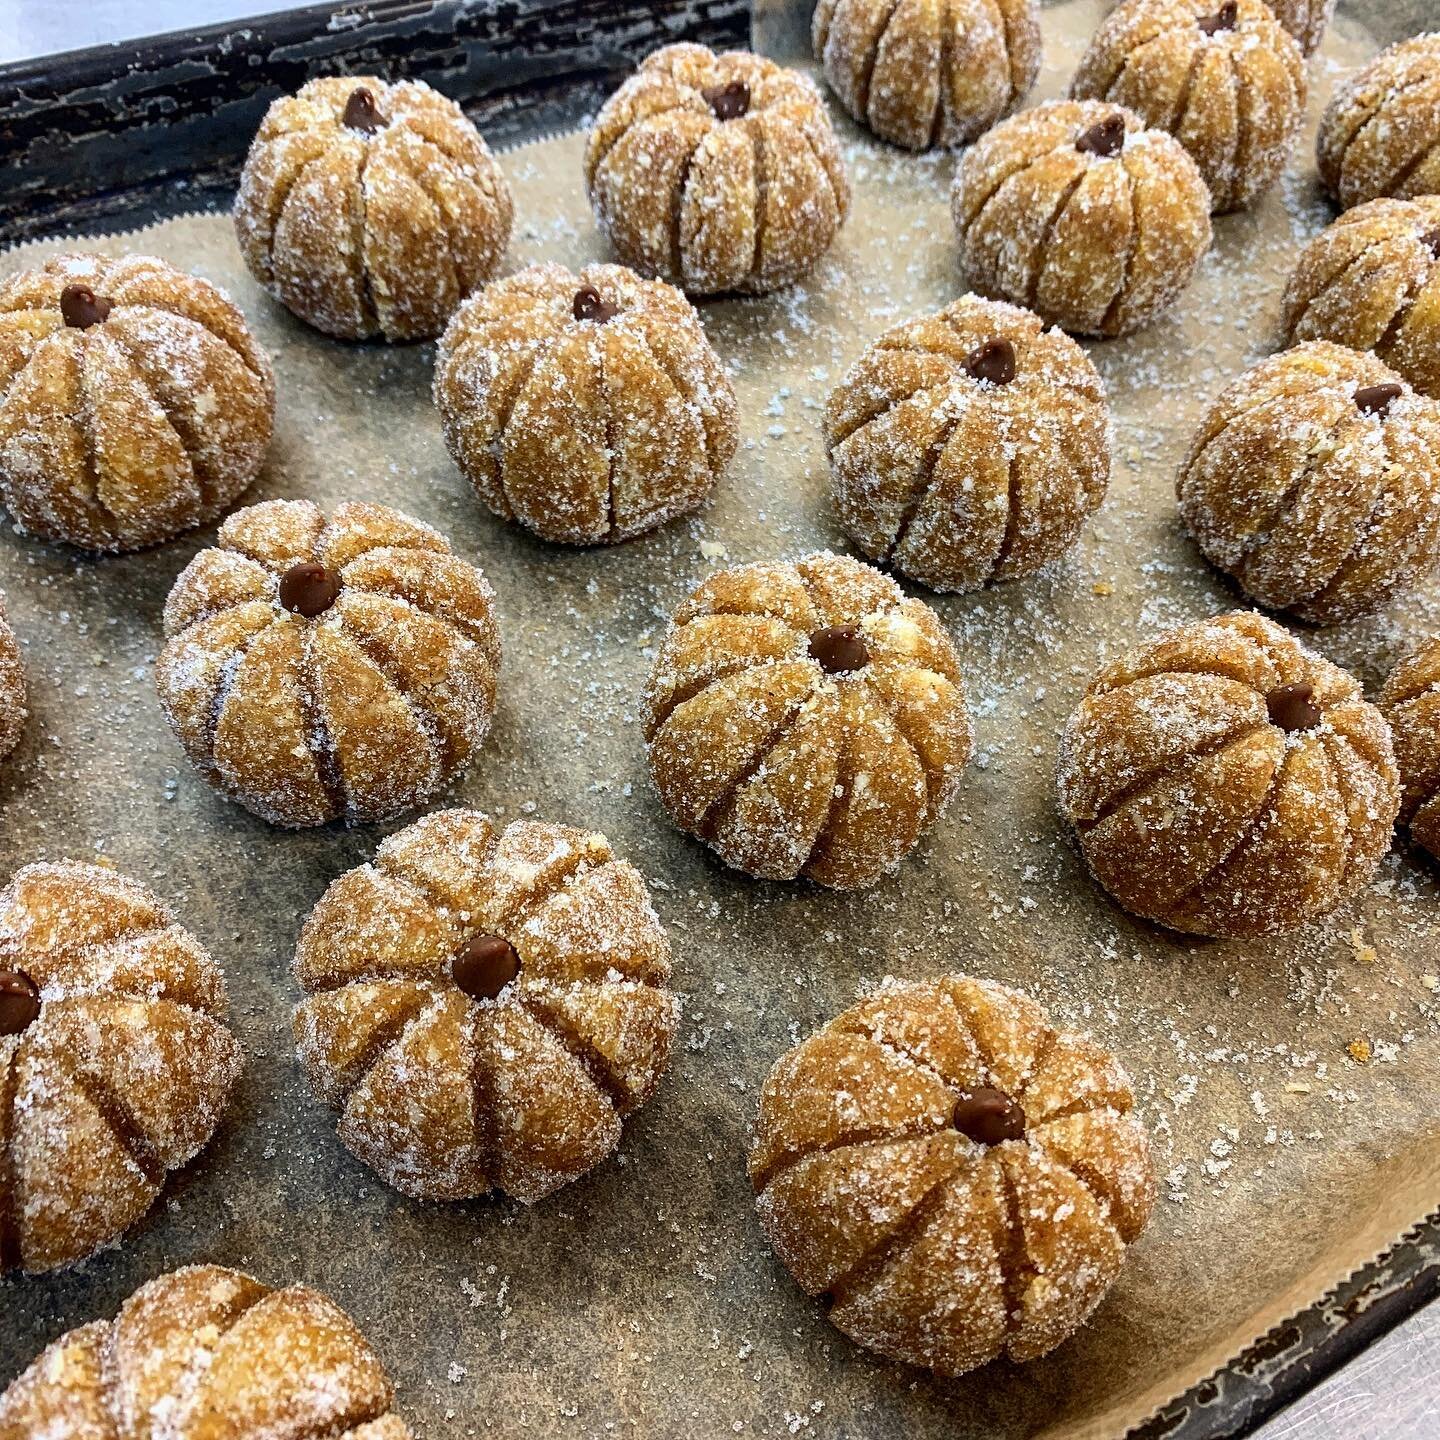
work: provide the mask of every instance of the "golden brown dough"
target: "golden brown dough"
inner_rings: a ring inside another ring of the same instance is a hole
[[[1381,196],[1404,198],[1440,193],[1440,31],[1416,36],[1389,48],[1338,87],[1321,120],[1317,138],[1317,160],[1321,182],[1344,209]]]
[[[1375,357],[1314,340],[1260,362],[1222,393],[1203,420],[1176,481],[1182,515],[1204,556],[1259,603],[1317,624],[1333,624],[1376,609],[1395,593],[1413,585],[1440,561],[1440,404],[1419,395]]]
[[[8,622],[2,597],[0,597],[0,761],[9,755],[19,743],[27,717],[27,683],[19,646],[14,633]]]
[[[499,1189],[528,1204],[538,1201],[598,1164],[619,1142],[622,1120],[651,1096],[665,1068],[678,1012],[669,988],[669,945],[638,870],[615,858],[604,836],[550,823],[519,820],[498,833],[477,811],[451,810],[433,813],[381,844],[374,862],[335,880],[304,924],[293,968],[307,996],[294,1015],[302,1064],[318,1094],[341,1112],[339,1135],[349,1149],[407,1195],[452,1201]]]
[[[187,1163],[206,1145],[218,1125],[243,1058],[227,1027],[223,978],[208,954],[146,887],[96,865],[46,862],[23,867],[0,897],[0,1269],[47,1270],[83,1259],[121,1235],[151,1208],[169,1171]]]
[[[757,563],[720,571],[699,585],[679,608],[645,689],[643,719],[652,775],[662,802],[680,829],[704,841],[729,865],[765,879],[802,877],[840,890],[869,886],[897,867],[952,799],[972,748],[958,658],[940,620],[928,606],[905,597],[893,581],[860,562],[821,551],[794,563]]]
[[[326,1296],[301,1284],[274,1291],[244,1273],[213,1265],[195,1265],[164,1274],[135,1290],[113,1321],[97,1321],[61,1335],[0,1396],[0,1440],[117,1440],[121,1437],[182,1437],[186,1440],[409,1440],[410,1429],[390,1411],[394,1390],[378,1356],[346,1314]]]
[[[1369,350],[1427,396],[1440,400],[1440,195],[1404,200],[1381,198],[1350,209],[1302,250],[1285,294],[1284,325],[1288,343],[1323,339],[1358,350]]]
[[[272,371],[239,311],[219,289],[154,257],[75,254],[52,257],[41,266],[0,281],[0,497],[21,529],[44,540],[62,540],[91,551],[116,552],[143,548],[215,519],[253,482],[261,467],[273,429],[275,396]]]
[[[1112,337],[1143,328],[1170,306],[1188,283],[1211,238],[1209,192],[1192,159],[1171,135],[1147,127],[1132,111],[1101,101],[1055,101],[1020,113],[985,134],[964,156],[956,171],[951,204],[967,281],[978,293],[1028,307],[1049,322],[1076,333]]]
[[[1269,6],[1282,26],[1298,43],[1304,56],[1308,57],[1319,48],[1333,14],[1335,0],[1270,0]]]
[[[1282,933],[1327,914],[1365,885],[1388,849],[1401,795],[1389,727],[1354,679],[1257,613],[1236,612],[1179,628],[1104,670],[1091,684],[1062,732],[1058,769],[1059,809],[1076,830],[1087,862],[1101,885],[1128,911],[1180,931],[1222,938]]]
[[[1440,858],[1440,637],[1434,637],[1393,670],[1381,691],[1378,703],[1391,726],[1403,792],[1399,820],[1408,827],[1412,839],[1435,856]]]
[[[885,1356],[953,1377],[1001,1356],[1023,1363],[1049,1352],[1082,1326],[1114,1282],[1152,1210],[1155,1192],[1146,1133],[1136,1117],[1130,1081],[1117,1060],[1089,1037],[1053,1024],[1035,1000],[996,983],[957,976],[925,983],[888,982],[779,1059],[765,1083],[749,1166],[761,1223],[779,1258],[807,1294],[827,1297],[829,1320],[854,1341]]]
[[[968,143],[1022,101],[1036,80],[1043,50],[1035,0],[893,0],[818,0],[812,19],[812,46],[828,82],[849,114],[886,140],[915,150]]]
[[[1029,311],[968,295],[937,314],[896,327],[876,340],[830,395],[824,419],[835,504],[844,530],[867,556],[937,590],[964,590],[1032,573],[1067,551],[1106,492],[1110,462],[1108,409],[1100,376],[1079,345]]]
[[[692,294],[771,291],[801,278],[830,245],[850,209],[850,185],[823,100],[810,78],[746,51],[717,54],[698,44],[668,45],[649,56],[602,108],[588,136],[584,167],[587,191],[599,224],[623,261],[645,274],[668,280]]]
[[[417,80],[389,84],[371,75],[314,79],[270,106],[247,156],[233,213],[242,254],[255,278],[299,318],[325,333],[347,339],[417,340],[438,335],[461,300],[495,273],[508,243],[514,211],[507,181],[481,136],[456,103]]]
[[[735,398],[728,376],[685,295],[666,283],[641,279],[624,266],[593,264],[576,273],[556,264],[536,265],[490,285],[463,305],[441,338],[433,391],[450,454],[488,508],[550,540],[576,544],[624,541],[701,505],[738,446]]]
[[[388,819],[421,804],[469,764],[488,732],[494,706],[500,651],[493,592],[480,570],[455,556],[445,538],[429,526],[381,505],[341,503],[328,518],[310,501],[269,501],[234,514],[220,529],[217,545],[198,554],[172,588],[163,613],[167,643],[156,664],[156,686],[169,723],[198,771],[222,792],[273,824],[297,827]]]
[[[1070,91],[1077,98],[1113,101],[1134,111],[1148,125],[1168,131],[1188,150],[1210,190],[1212,211],[1219,213],[1247,207],[1274,183],[1286,165],[1304,115],[1307,90],[1302,52],[1263,0],[1126,0],[1102,23],[1080,63]]]

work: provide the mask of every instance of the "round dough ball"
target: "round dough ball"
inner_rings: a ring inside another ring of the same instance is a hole
[[[0,281],[0,496],[19,528],[44,540],[61,540],[94,552],[122,552],[150,546],[217,518],[253,482],[261,467],[273,430],[275,396],[272,370],[238,310],[218,288],[153,257],[75,254],[52,257],[41,266]]]
[[[1428,573],[1440,558],[1440,403],[1418,395],[1399,375],[1371,356],[1317,340],[1265,359],[1223,392],[1201,424],[1176,480],[1181,513],[1204,556],[1260,604],[1315,624],[1333,624],[1372,611]]]
[[[638,870],[615,858],[604,836],[554,824],[518,820],[499,833],[474,810],[433,813],[381,844],[374,863],[350,871],[332,884],[305,923],[294,960],[295,975],[307,995],[294,1014],[301,1061],[317,1093],[341,1112],[338,1135],[349,1149],[405,1195],[441,1200],[464,1199],[499,1189],[529,1205],[599,1165],[619,1142],[622,1119],[652,1095],[665,1068],[678,1013],[669,988],[669,945]]]
[[[884,139],[914,150],[968,143],[1016,106],[1033,86],[1041,64],[1042,42],[1035,0],[880,0],[819,0],[812,18],[813,49],[827,80],[849,114]]]
[[[1349,210],[1305,247],[1298,260],[1285,294],[1284,321],[1287,343],[1318,339],[1372,352],[1424,394],[1440,400],[1440,194],[1409,200],[1377,199]]]
[[[1085,53],[1071,87],[1075,98],[1113,101],[1134,111],[1147,124],[1169,132],[1187,149],[1209,189],[1213,213],[1243,209],[1269,188],[1284,170],[1303,119],[1307,93],[1304,63],[1300,48],[1262,0],[1128,0],[1106,18]]]
[[[186,1164],[210,1141],[243,1063],[239,1046],[226,1027],[224,979],[209,955],[148,888],[99,866],[65,862],[31,864],[19,870],[0,898],[0,1210],[0,1270],[45,1271],[81,1260],[115,1240],[149,1211],[170,1171]]]
[[[8,622],[2,598],[0,598],[0,761],[9,755],[18,745],[27,717],[27,683],[19,646],[14,633]]]
[[[780,1058],[764,1084],[750,1166],[761,1224],[781,1261],[806,1294],[829,1296],[828,1319],[853,1341],[882,1355],[953,1377],[1002,1356],[1021,1363],[1046,1354],[1074,1333],[1100,1303],[1148,1220],[1156,1196],[1146,1133],[1135,1116],[1131,1082],[1116,1059],[1088,1037],[1054,1025],[1035,1000],[996,983],[956,976],[923,983],[888,982]]]
[[[1322,184],[1344,209],[1381,196],[1404,198],[1440,193],[1440,31],[1416,36],[1389,48],[1338,87],[1321,120],[1317,137],[1317,163]]]
[[[577,275],[559,264],[544,264],[495,282],[464,303],[443,335],[437,354],[434,394],[450,454],[488,508],[552,541],[579,544],[624,541],[702,505],[739,444],[734,394],[727,374],[684,294],[663,282],[643,280],[621,265],[589,265]]]
[[[1440,858],[1440,636],[1436,636],[1393,670],[1382,689],[1378,703],[1390,723],[1403,791],[1399,820],[1409,828],[1411,838],[1435,856]]]
[[[387,820],[429,800],[470,762],[488,732],[493,713],[500,651],[493,592],[481,571],[454,555],[443,535],[383,505],[341,503],[328,519],[309,501],[271,501],[240,511],[221,526],[216,547],[200,552],[179,577],[164,607],[165,646],[156,664],[156,686],[168,721],[199,773],[220,791],[273,824],[297,827]]]
[[[1099,101],[1054,101],[1023,112],[986,133],[964,156],[956,172],[951,204],[968,284],[979,293],[1027,306],[1051,323],[1076,333],[1112,337],[1143,328],[1166,310],[1186,286],[1211,240],[1209,192],[1193,161],[1177,141],[1122,107]]]
[[[963,591],[1030,574],[1066,552],[1106,493],[1110,464],[1109,423],[1103,381],[1082,348],[1059,330],[1046,330],[1037,315],[1006,304],[966,296],[937,314],[896,327],[873,343],[828,398],[824,426],[836,506],[842,527],[864,554],[938,591]]]
[[[1179,628],[1108,668],[1093,681],[1062,732],[1058,770],[1059,811],[1077,830],[1082,850],[1097,880],[1125,909],[1178,931],[1217,937],[1248,937],[1290,931],[1332,911],[1366,884],[1388,848],[1401,794],[1389,729],[1379,710],[1365,701],[1357,681],[1259,614],[1236,612]]]
[[[326,334],[345,339],[419,340],[437,336],[461,300],[496,272],[510,237],[514,209],[507,181],[481,136],[456,103],[417,80],[389,84],[371,75],[318,78],[272,103],[249,150],[233,210],[240,247],[254,278],[299,318]]]
[[[394,1389],[377,1355],[347,1315],[325,1295],[299,1284],[275,1291],[242,1272],[202,1264],[163,1274],[134,1291],[113,1321],[96,1321],[70,1331],[51,1344],[0,1396],[0,1436],[95,1440],[117,1435],[182,1436],[221,1440],[284,1436],[286,1440],[409,1440],[410,1430],[390,1409]]]
[[[603,106],[588,136],[584,165],[587,191],[599,224],[622,260],[644,273],[671,281],[691,294],[771,291],[803,277],[830,245],[850,210],[850,186],[823,99],[809,77],[747,51],[717,54],[698,44],[678,43],[655,51]]]
[[[661,800],[678,827],[708,844],[728,865],[767,880],[804,877],[839,890],[869,886],[897,868],[953,797],[971,753],[971,737],[957,655],[939,619],[927,605],[906,598],[894,582],[858,561],[821,552],[792,563],[755,563],[718,572],[698,586],[678,610],[646,686],[642,712],[651,772]]]
[[[1296,40],[1305,56],[1313,54],[1319,47],[1333,13],[1335,0],[1269,0],[1269,7],[1285,30]]]

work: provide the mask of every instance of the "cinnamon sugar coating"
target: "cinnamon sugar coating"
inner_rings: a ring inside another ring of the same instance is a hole
[[[1339,86],[1322,116],[1317,137],[1317,161],[1321,182],[1345,209],[1381,196],[1407,198],[1440,193],[1440,31],[1415,36],[1389,48]]]
[[[1247,207],[1274,183],[1286,165],[1304,116],[1307,89],[1302,50],[1263,0],[1233,0],[1233,13],[1216,0],[1126,0],[1105,19],[1082,58],[1070,91],[1075,98],[1104,99],[1130,108],[1148,125],[1170,132],[1193,158],[1210,191],[1212,212],[1219,213]]]
[[[933,610],[904,596],[894,582],[860,562],[819,551],[795,563],[753,563],[718,572],[698,586],[678,610],[645,689],[642,712],[651,770],[660,798],[677,826],[707,843],[727,864],[763,879],[803,877],[838,890],[869,886],[898,866],[952,799],[972,748],[958,657]]]
[[[956,171],[951,205],[968,283],[978,293],[1028,307],[1047,321],[1075,333],[1112,337],[1143,328],[1170,306],[1187,284],[1211,240],[1209,192],[1192,159],[1171,135],[1148,128],[1135,113],[1104,101],[1053,101],[1020,113],[985,134],[965,153]]]
[[[418,80],[389,84],[371,75],[319,78],[271,104],[247,156],[234,207],[237,236],[247,264],[257,280],[300,319],[329,335],[347,339],[417,340],[438,335],[461,300],[495,273],[508,243],[514,210],[506,178],[481,136],[456,103]]]
[[[385,820],[425,802],[470,762],[488,732],[494,705],[500,650],[493,591],[480,571],[454,554],[445,538],[428,526],[382,505],[341,503],[327,519],[310,501],[270,501],[239,512],[221,525],[216,546],[197,555],[172,588],[163,613],[167,642],[156,664],[156,686],[168,720],[195,767],[217,789],[271,823],[293,827]]]
[[[352,1152],[407,1195],[452,1201],[499,1189],[529,1205],[598,1165],[619,1142],[622,1119],[651,1096],[664,1070],[677,1017],[677,1004],[668,989],[669,945],[638,870],[615,857],[605,837],[556,824],[519,820],[499,832],[474,810],[434,812],[382,843],[374,861],[335,880],[303,926],[293,966],[306,995],[294,1014],[301,1061],[317,1093],[340,1112],[339,1137]]]
[[[128,551],[155,544],[215,519],[253,482],[261,467],[272,434],[275,398],[272,370],[237,308],[213,285],[150,256],[109,257],[75,252],[50,258],[41,267],[0,280],[0,496],[19,528],[33,535],[100,552]]]
[[[685,295],[663,282],[643,280],[621,265],[593,265],[575,273],[558,264],[543,264],[494,282],[462,305],[443,336],[437,352],[434,392],[450,454],[491,511],[553,541],[580,544],[626,540],[701,505],[732,458],[738,443],[735,397],[728,376]]]
[[[1085,858],[1098,881],[1126,910],[1176,930],[1218,937],[1258,936],[1291,930],[1328,913],[1366,884],[1389,846],[1401,795],[1388,724],[1354,679],[1257,613],[1236,612],[1176,629],[1105,670],[1092,683],[1062,732],[1058,769],[1059,811],[1076,828]]]
[[[410,1429],[390,1411],[394,1390],[378,1356],[348,1316],[327,1296],[300,1284],[275,1291],[244,1273],[212,1265],[195,1265],[172,1271],[144,1284],[128,1298],[113,1321],[96,1321],[69,1331],[50,1345],[0,1396],[0,1440],[110,1440],[118,1436],[181,1437],[198,1440],[409,1440]]]
[[[1313,54],[1320,45],[1333,13],[1335,0],[1270,0],[1269,7],[1285,30],[1296,40],[1305,56]]]
[[[18,745],[27,717],[27,682],[18,642],[8,622],[2,597],[0,597],[0,761],[9,755]]]
[[[1285,294],[1284,325],[1288,343],[1325,339],[1358,350],[1369,350],[1426,396],[1440,400],[1440,194],[1408,200],[1376,199],[1347,211],[1301,251]]]
[[[167,1172],[187,1163],[207,1144],[217,1126],[242,1063],[241,1050],[227,1028],[223,977],[205,950],[146,887],[106,869],[73,861],[22,867],[0,900],[0,1269],[48,1270],[83,1259],[114,1240],[144,1216],[162,1190]]]
[[[1259,603],[1320,625],[1336,623],[1373,610],[1432,570],[1440,557],[1440,404],[1419,394],[1375,357],[1315,340],[1263,360],[1223,392],[1206,416],[1178,473],[1177,490],[1182,515],[1204,556]]]
[[[808,77],[747,51],[717,54],[698,44],[678,43],[656,50],[604,105],[589,133],[584,164],[587,192],[599,223],[622,260],[644,273],[668,280],[692,294],[771,291],[801,278],[829,246],[850,210],[850,186],[823,99]]]
[[[829,1296],[829,1319],[854,1342],[885,1356],[953,1377],[1002,1356],[1021,1363],[1048,1353],[1085,1323],[1123,1267],[1127,1248],[1143,1231],[1156,1198],[1146,1133],[1136,1117],[1130,1081],[1116,1059],[1087,1036],[1053,1025],[1040,1005],[1023,994],[995,983],[957,976],[919,984],[891,981],[780,1058],[764,1084],[749,1167],[762,1226],[781,1261],[807,1294]],[[975,1098],[1011,1103],[1012,1129],[987,1134],[972,1123]]]
[[[1394,669],[1381,690],[1377,703],[1390,723],[1403,791],[1399,820],[1408,827],[1412,839],[1434,855],[1440,858],[1440,637],[1434,637]]]
[[[812,18],[812,47],[829,84],[849,114],[885,140],[915,150],[968,143],[1016,106],[1032,88],[1041,65],[1042,43],[1035,0],[902,0],[819,0]]]
[[[971,590],[993,581],[1028,575],[1067,551],[1105,495],[1110,465],[1108,411],[1101,377],[1078,344],[1030,312],[968,295],[937,314],[897,326],[874,342],[831,394],[825,411],[825,436],[837,512],[847,534],[867,556],[937,590]]]

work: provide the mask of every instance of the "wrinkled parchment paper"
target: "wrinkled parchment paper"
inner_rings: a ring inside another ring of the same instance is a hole
[[[162,722],[150,680],[167,588],[208,532],[135,556],[95,561],[0,531],[0,577],[33,681],[33,716],[21,749],[0,771],[0,862],[5,873],[38,856],[106,857],[169,899],[223,964],[249,1063],[223,1130],[123,1244],[67,1274],[0,1281],[0,1383],[64,1328],[113,1311],[134,1286],[172,1265],[209,1259],[328,1289],[378,1342],[418,1435],[657,1436],[1116,1436],[1382,1249],[1440,1202],[1440,891],[1434,866],[1398,846],[1367,893],[1331,921],[1284,939],[1234,945],[1181,940],[1129,919],[1093,887],[1051,804],[1055,733],[1095,669],[1160,628],[1236,604],[1184,536],[1172,498],[1173,470],[1204,405],[1223,383],[1275,344],[1280,296],[1296,247],[1328,221],[1306,137],[1285,180],[1255,212],[1218,220],[1215,247],[1175,314],[1139,337],[1090,347],[1115,405],[1116,461],[1110,497],[1076,551],[1050,575],[935,603],[961,645],[980,751],[953,809],[895,878],[859,896],[748,881],[672,830],[648,787],[636,700],[669,611],[714,566],[844,544],[830,513],[818,415],[827,391],[875,333],[961,293],[946,199],[953,160],[892,151],[845,127],[857,205],[835,248],[807,283],[775,297],[704,304],[705,326],[735,376],[745,441],[710,510],[621,548],[575,551],[546,546],[488,517],[448,461],[429,397],[432,347],[345,346],[304,330],[248,280],[224,216],[192,216],[89,244],[156,253],[221,283],[238,299],[277,364],[280,421],[271,461],[250,498],[379,499],[438,525],[498,588],[505,650],[497,731],[452,798],[505,819],[532,813],[600,829],[647,873],[673,940],[685,1011],[674,1063],[659,1097],[630,1122],[618,1157],[532,1211],[505,1200],[443,1206],[406,1201],[346,1154],[292,1061],[288,962],[301,919],[335,875],[371,856],[380,830],[280,833],[217,797],[188,769]],[[923,976],[962,969],[1022,986],[1117,1049],[1133,1071],[1154,1141],[1162,1194],[1151,1226],[1093,1324],[1049,1359],[944,1383],[870,1358],[843,1340],[775,1265],[756,1226],[743,1161],[758,1085],[779,1053],[883,975]],[[579,137],[566,135],[506,155],[519,218],[509,264],[604,256],[582,193]],[[1440,625],[1440,583],[1375,618],[1308,638],[1374,685],[1401,651]],[[1101,7],[1081,0],[1045,12],[1046,68],[1036,99],[1060,94]],[[1369,38],[1342,20],[1312,64],[1311,130],[1335,78],[1374,51]],[[57,247],[49,242],[0,256],[5,273]]]

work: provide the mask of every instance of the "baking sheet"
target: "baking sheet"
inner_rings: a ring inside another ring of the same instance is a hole
[[[244,272],[225,217],[187,217],[86,245],[157,253],[226,286],[276,362],[280,410],[272,459],[250,498],[379,499],[437,525],[497,586],[505,647],[496,734],[449,798],[506,819],[531,813],[599,829],[645,871],[673,940],[685,1012],[672,1070],[658,1097],[630,1121],[618,1157],[532,1211],[504,1199],[443,1206],[404,1200],[347,1155],[292,1060],[288,963],[300,921],[332,877],[371,855],[382,829],[280,833],[217,797],[188,769],[162,722],[150,678],[169,584],[210,531],[134,556],[95,561],[0,530],[0,580],[31,671],[33,717],[19,752],[0,771],[0,873],[40,856],[106,857],[169,899],[223,964],[249,1064],[220,1135],[122,1244],[69,1273],[0,1281],[0,1382],[63,1329],[114,1309],[137,1284],[169,1267],[205,1258],[323,1287],[345,1305],[380,1346],[418,1435],[1114,1436],[1320,1294],[1440,1202],[1440,891],[1434,866],[1399,847],[1352,907],[1297,936],[1247,944],[1179,940],[1125,917],[1092,887],[1051,803],[1055,734],[1092,673],[1133,642],[1236,603],[1186,540],[1171,497],[1174,468],[1204,405],[1225,381],[1276,343],[1280,294],[1296,248],[1331,215],[1315,187],[1309,138],[1334,79],[1373,53],[1371,37],[1342,19],[1311,66],[1310,129],[1283,184],[1253,213],[1218,219],[1215,247],[1174,315],[1138,337],[1089,347],[1110,388],[1117,424],[1111,496],[1075,552],[1046,576],[934,604],[955,633],[966,669],[980,752],[951,811],[895,878],[860,896],[749,881],[670,828],[649,787],[636,717],[639,690],[671,609],[714,566],[844,544],[830,512],[818,417],[827,391],[875,333],[961,293],[947,204],[951,157],[904,155],[843,127],[857,199],[851,222],[810,281],[777,297],[705,303],[705,326],[734,373],[745,441],[710,510],[625,546],[585,552],[549,547],[488,517],[448,461],[428,395],[433,347],[346,346],[307,331],[261,294]],[[1050,1358],[944,1382],[867,1357],[833,1331],[772,1260],[756,1225],[742,1159],[758,1087],[775,1056],[883,975],[925,976],[959,968],[1022,986],[1117,1049],[1135,1074],[1162,1184],[1155,1218],[1095,1323]],[[566,135],[505,156],[519,217],[509,263],[603,257],[582,193],[579,137]],[[1440,626],[1440,584],[1373,618],[1308,638],[1375,685],[1398,653]],[[1060,94],[1102,5],[1078,0],[1045,11],[1046,65],[1036,99]],[[47,242],[0,256],[2,274],[64,246]]]

